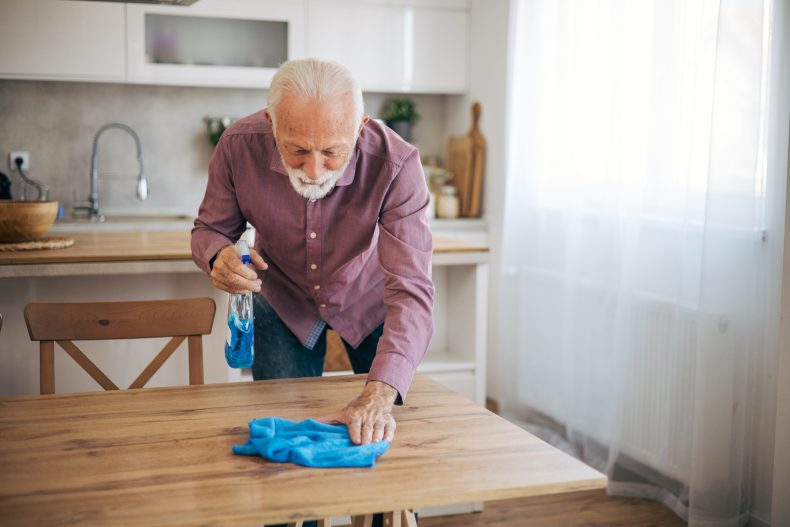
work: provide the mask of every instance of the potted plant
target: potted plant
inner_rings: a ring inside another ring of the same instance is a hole
[[[409,97],[391,99],[382,111],[382,118],[390,128],[391,128],[406,141],[410,141],[411,137],[412,125],[421,117],[416,110],[414,102]]]
[[[229,127],[235,119],[228,116],[217,117],[207,116],[203,119],[206,124],[210,142],[215,146],[217,145],[222,134],[224,133],[225,129]]]

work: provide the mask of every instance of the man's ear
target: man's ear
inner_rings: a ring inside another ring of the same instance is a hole
[[[358,129],[357,134],[358,135],[369,121],[369,117],[366,113],[366,115],[364,115],[361,121]]]
[[[264,108],[263,111],[264,116],[269,124],[273,127],[273,120],[268,108]]]

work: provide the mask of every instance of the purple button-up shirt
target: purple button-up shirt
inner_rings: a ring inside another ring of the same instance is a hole
[[[425,212],[429,197],[417,150],[386,127],[372,120],[362,129],[345,172],[331,192],[321,200],[307,200],[293,189],[276,148],[273,132],[261,111],[237,122],[224,132],[210,161],[206,193],[193,228],[191,245],[194,262],[209,274],[211,260],[221,248],[236,241],[244,231],[248,221],[256,230],[255,247],[270,267],[260,273],[262,295],[301,342],[308,345],[312,331],[324,321],[354,347],[383,322],[384,328],[368,378],[393,386],[404,400],[415,371],[425,353],[433,333],[432,311],[434,290],[431,278],[432,238]]]

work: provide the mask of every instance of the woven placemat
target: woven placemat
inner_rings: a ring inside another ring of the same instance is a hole
[[[58,249],[70,247],[74,244],[74,239],[65,237],[46,237],[38,240],[22,242],[14,242],[10,243],[0,242],[0,252],[7,252],[33,250],[52,249]]]

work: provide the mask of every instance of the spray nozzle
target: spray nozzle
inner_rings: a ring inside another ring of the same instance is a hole
[[[243,264],[247,265],[251,263],[251,257],[249,252],[249,248],[246,241],[242,239],[237,242],[236,247],[237,253],[241,259]]]

